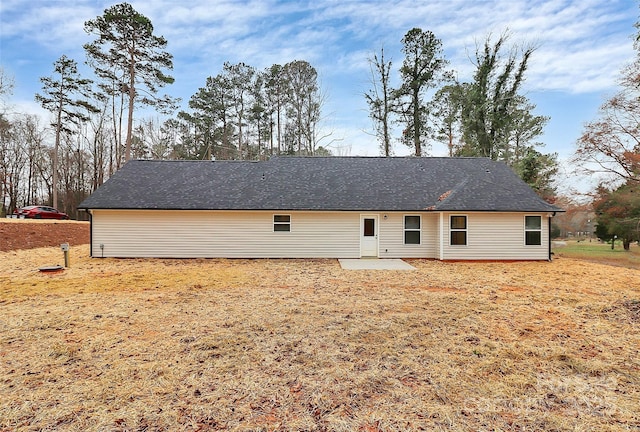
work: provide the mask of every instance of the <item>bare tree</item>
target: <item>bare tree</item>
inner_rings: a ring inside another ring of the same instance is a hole
[[[390,82],[390,75],[392,64],[392,60],[386,61],[384,55],[384,48],[381,48],[380,55],[374,53],[373,57],[368,59],[370,67],[372,88],[365,92],[364,96],[369,107],[369,117],[372,119],[375,132],[378,139],[380,141],[382,153],[387,157],[391,156],[392,152],[391,141],[391,129],[390,127],[391,117],[394,111],[394,92]]]
[[[89,119],[88,112],[97,112],[96,108],[88,102],[91,94],[91,80],[80,77],[77,70],[77,63],[63,55],[54,64],[54,70],[55,76],[40,78],[43,85],[43,94],[36,94],[35,99],[46,109],[54,115],[53,125],[55,129],[55,144],[53,149],[52,166],[53,183],[52,194],[52,205],[58,208],[58,152],[62,133],[68,134],[72,132],[69,126],[76,126]]]
[[[27,152],[28,142],[30,138],[29,127],[30,120],[29,116],[15,116],[11,122],[7,121],[3,121],[1,125],[0,132],[0,171],[2,174],[2,186],[3,194],[2,199],[3,209],[5,213],[10,213],[18,207],[21,202],[26,202],[27,197],[25,193],[25,176],[28,165],[28,154]]]
[[[5,155],[10,137],[11,124],[5,114],[6,106],[5,98],[12,93],[14,83],[12,78],[7,75],[2,67],[0,65],[0,165],[0,199],[2,199],[0,209],[0,213],[4,214],[6,210],[6,195],[7,173],[4,167],[4,161],[7,156]]]
[[[634,25],[637,31],[634,40],[634,47],[636,51],[636,56],[635,60],[623,68],[619,84],[621,89],[601,106],[598,119],[586,124],[583,135],[579,138],[573,160],[579,171],[588,174],[604,174],[619,185],[625,183],[629,185],[640,183],[640,20]]]
[[[13,78],[9,76],[5,73],[4,68],[0,65],[0,117],[4,115],[4,111],[6,106],[5,98],[12,94],[14,86],[14,82]]]
[[[585,129],[577,144],[577,148],[572,160],[582,172],[589,174],[606,174],[620,182],[633,181],[640,182],[640,93],[636,87],[624,87],[619,93],[604,103],[599,112],[599,119],[586,124]]]

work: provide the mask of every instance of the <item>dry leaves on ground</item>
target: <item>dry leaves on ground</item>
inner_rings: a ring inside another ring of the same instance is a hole
[[[640,338],[637,305],[640,298],[640,271],[560,259],[550,262],[482,263],[449,263],[410,259],[417,271],[346,271],[334,260],[193,260],[91,259],[86,246],[71,248],[71,268],[51,276],[36,271],[39,266],[62,263],[62,253],[56,248],[0,253],[0,430],[426,430],[632,430],[640,428]]]

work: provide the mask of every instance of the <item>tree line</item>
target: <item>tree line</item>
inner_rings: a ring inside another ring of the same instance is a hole
[[[206,84],[191,97],[189,104],[190,111],[180,111],[177,119],[165,123],[165,127],[173,129],[178,137],[173,156],[182,159],[264,159],[270,156],[282,154],[312,155],[329,155],[329,151],[320,144],[325,137],[319,134],[318,125],[321,119],[321,111],[324,99],[318,84],[318,72],[308,61],[296,60],[283,65],[275,64],[262,71],[244,63],[233,64],[225,62],[220,74],[206,79]]]
[[[629,250],[632,241],[640,241],[640,21],[634,24],[637,32],[634,38],[635,59],[621,70],[618,92],[604,102],[599,111],[598,118],[586,124],[582,135],[578,140],[575,154],[572,161],[579,171],[585,174],[604,177],[593,193],[592,208],[597,222],[595,233],[599,238],[612,242],[612,247],[616,239],[622,241],[625,250]]]
[[[384,48],[370,58],[372,87],[364,94],[382,153],[387,156],[392,155],[394,142],[409,146],[417,157],[429,152],[432,143],[442,143],[447,147],[449,156],[478,156],[504,161],[544,198],[552,202],[555,196],[554,177],[558,169],[557,154],[543,154],[539,149],[544,145],[538,141],[549,118],[534,114],[535,106],[521,92],[530,59],[535,50],[533,46],[507,48],[509,36],[505,32],[494,42],[488,36],[485,42],[477,47],[473,61],[475,71],[470,82],[456,80],[457,72],[448,68],[449,63],[444,56],[442,43],[431,31],[413,28],[402,39],[403,61],[394,76],[393,61],[385,57]],[[394,138],[393,129],[401,129],[400,137]],[[392,86],[396,75],[400,85]]]
[[[41,78],[42,90],[34,97],[51,115],[50,125],[29,114],[9,114],[6,100],[11,94],[13,81],[0,70],[0,178],[1,216],[25,204],[50,204],[76,217],[76,206],[131,158],[176,159],[266,159],[274,155],[331,155],[327,142],[332,136],[323,134],[320,127],[325,96],[318,82],[318,72],[308,61],[294,60],[260,70],[245,63],[224,63],[219,74],[208,77],[188,102],[188,109],[176,112],[180,101],[160,92],[172,82],[173,56],[166,50],[167,40],[154,34],[152,22],[125,2],[106,9],[103,14],[85,23],[84,29],[94,40],[84,45],[86,61],[95,75],[91,78],[80,76],[77,62],[63,55],[54,63],[52,76]],[[543,153],[540,138],[549,118],[535,113],[535,105],[522,93],[527,71],[535,46],[510,46],[508,33],[479,42],[471,59],[474,71],[468,81],[459,80],[444,55],[442,43],[431,31],[415,28],[408,31],[401,40],[403,57],[397,68],[382,48],[369,59],[371,88],[363,93],[382,155],[393,156],[395,146],[407,146],[415,156],[428,155],[435,143],[446,146],[449,156],[480,156],[503,161],[548,201],[555,201],[554,177],[558,168],[557,155]],[[640,213],[637,202],[640,159],[638,116],[640,59],[624,69],[620,92],[604,104],[598,119],[588,124],[577,146],[574,164],[581,171],[611,175],[594,193],[599,233],[604,238],[625,238],[626,244],[639,237]],[[154,108],[164,120],[150,117],[134,120],[134,114],[144,107]]]
[[[219,74],[206,78],[205,83],[188,101],[188,109],[175,113],[179,100],[159,93],[162,88],[172,83],[173,56],[166,51],[167,40],[154,34],[152,22],[126,2],[105,9],[104,14],[86,22],[83,29],[95,39],[84,45],[88,64],[94,72],[93,80],[79,75],[77,61],[62,55],[54,64],[52,76],[41,78],[42,91],[34,97],[52,116],[50,128],[35,117],[26,115],[8,116],[3,113],[0,128],[2,214],[9,213],[19,206],[32,203],[48,203],[74,216],[77,204],[106,180],[130,158],[176,159],[265,159],[274,155],[331,155],[325,143],[331,133],[323,135],[319,126],[325,97],[319,86],[317,70],[308,61],[298,60],[260,70],[245,63],[224,63]],[[399,88],[391,88],[391,62],[385,59],[383,50],[371,60],[373,88],[365,95],[385,156],[392,155],[391,131],[400,124],[403,129],[399,141],[413,148],[417,157],[429,153],[428,143],[433,140],[447,140],[450,156],[484,156],[505,161],[548,200],[553,196],[552,177],[556,169],[555,156],[538,153],[534,139],[541,134],[547,118],[533,115],[534,106],[518,93],[532,48],[526,49],[518,65],[515,50],[503,62],[501,49],[506,40],[504,35],[491,47],[487,39],[484,52],[477,52],[477,72],[472,83],[457,83],[443,56],[441,42],[431,32],[413,28],[402,39],[404,59],[399,70],[402,82]],[[134,122],[134,112],[145,105],[166,116],[164,121],[148,118]]]
[[[83,46],[88,64],[95,75],[92,79],[80,76],[77,61],[64,55],[54,62],[52,75],[41,78],[42,90],[34,97],[51,115],[51,124],[45,124],[36,116],[24,114],[9,115],[7,105],[3,102],[0,112],[0,215],[10,214],[16,208],[29,204],[47,204],[59,208],[75,218],[77,205],[131,158],[176,159],[264,159],[277,154],[330,155],[322,143],[329,137],[321,135],[319,125],[324,97],[319,86],[317,70],[307,61],[295,60],[283,65],[276,64],[262,71],[244,63],[224,63],[220,74],[206,78],[205,84],[188,101],[188,110],[176,112],[179,100],[159,93],[162,88],[173,83],[174,79],[168,72],[173,69],[173,56],[166,50],[167,40],[154,34],[152,22],[126,2],[107,8],[102,15],[84,23],[84,31],[95,39]],[[134,122],[134,112],[146,106],[157,110],[165,119],[146,118]],[[13,81],[0,70],[0,95],[3,101],[11,94]]]

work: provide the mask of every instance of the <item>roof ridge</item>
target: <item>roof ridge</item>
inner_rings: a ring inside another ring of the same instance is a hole
[[[387,159],[391,160],[396,159],[411,159],[416,160],[439,159],[445,159],[460,160],[464,159],[477,160],[485,160],[498,163],[500,161],[495,161],[487,157],[465,156],[425,156],[417,157],[413,155],[395,156],[383,156],[379,155],[373,156],[361,155],[339,156],[328,156],[298,155],[274,155],[269,159],[293,159],[297,158],[302,159],[354,159],[358,158],[363,159]]]
[[[435,204],[434,209],[436,210],[447,202],[451,197],[456,195],[462,187],[463,187],[470,181],[468,176],[463,179],[451,189],[440,196],[437,203]]]
[[[489,184],[501,189],[501,190],[510,192],[509,191],[511,190],[509,188],[505,187],[503,183],[498,183],[484,179],[478,179],[478,182],[483,182],[481,183]],[[541,201],[549,205],[551,205],[545,201],[536,193],[535,196]],[[526,185],[530,188],[530,186],[516,174],[517,177]]]
[[[262,160],[248,160],[226,159],[201,160],[187,159],[141,159],[143,158],[132,159],[128,162],[146,162],[163,163],[186,162],[191,163],[214,162],[245,163],[251,163],[268,162],[272,160],[283,159],[305,159],[316,160],[325,159],[329,160],[354,159],[367,159],[371,160],[375,159],[386,160],[413,160],[417,161],[438,159],[443,160],[473,160],[478,161],[483,160],[495,163],[499,162],[486,157],[460,156],[432,156],[418,157],[410,155],[400,156],[365,156],[361,155],[345,156],[329,156],[275,155],[264,161]]]
[[[435,206],[435,210],[439,210],[445,203],[447,201],[453,196],[455,197],[456,193],[466,184],[472,179],[468,175],[464,180],[459,183],[455,188],[450,191],[443,200],[438,202]],[[504,184],[482,178],[477,178],[479,179],[474,179],[477,183],[481,183],[493,186],[509,194],[512,190],[504,185]],[[537,200],[541,203],[551,208],[558,208],[543,199],[534,191],[534,195]],[[533,190],[526,182],[522,181],[525,185],[533,191]],[[519,176],[515,175],[521,180]]]
[[[263,162],[265,161],[253,160],[246,160],[224,159],[218,159],[212,160],[204,159],[206,160],[183,159],[132,159],[128,162],[147,162],[170,163],[182,162],[185,163],[195,163],[218,162],[241,163],[254,163]]]

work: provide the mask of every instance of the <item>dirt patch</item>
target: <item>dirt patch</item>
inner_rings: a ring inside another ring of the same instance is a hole
[[[73,246],[88,244],[90,240],[90,226],[88,222],[68,221],[43,221],[11,219],[0,220],[0,251],[6,251],[58,246],[62,243],[68,243]]]

